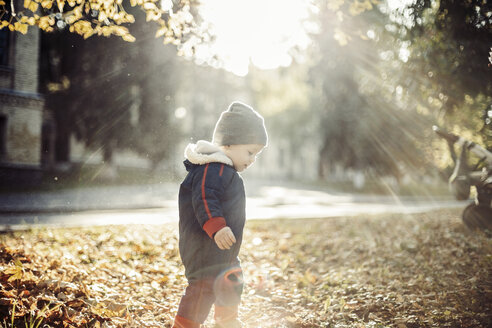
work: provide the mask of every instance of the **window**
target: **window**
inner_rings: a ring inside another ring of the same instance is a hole
[[[7,27],[3,27],[0,31],[0,66],[8,66],[9,44],[11,32],[10,31]],[[4,19],[8,19],[8,17],[4,17]]]

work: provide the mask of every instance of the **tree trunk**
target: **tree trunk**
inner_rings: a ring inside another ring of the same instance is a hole
[[[325,163],[328,156],[328,141],[326,138],[320,151],[320,153],[318,165],[318,177],[321,179],[327,178],[326,177]]]
[[[103,145],[103,167],[99,176],[100,179],[106,181],[114,181],[118,178],[118,174],[116,166],[114,163],[114,145],[115,143],[113,139]]]

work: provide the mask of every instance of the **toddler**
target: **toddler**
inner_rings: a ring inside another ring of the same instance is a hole
[[[215,311],[214,317],[217,328],[231,328],[242,327],[238,318],[238,308],[243,287],[242,274],[238,255],[241,244],[245,222],[245,193],[242,179],[238,172],[242,172],[254,162],[257,156],[267,144],[268,139],[263,119],[252,107],[240,102],[233,102],[226,111],[222,113],[215,127],[212,143],[202,140],[186,147],[184,164],[188,173],[180,187],[179,194],[179,250],[188,284],[180,303],[173,327],[177,328],[200,327],[207,317],[213,304]]]

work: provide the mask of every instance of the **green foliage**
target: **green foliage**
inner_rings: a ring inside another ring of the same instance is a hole
[[[463,102],[465,95],[475,96],[482,93],[490,95],[492,86],[492,68],[488,67],[487,55],[490,48],[489,42],[492,36],[492,6],[481,0],[458,1],[448,0],[442,0],[435,6],[429,0],[419,0],[411,7],[413,15],[414,25],[408,29],[408,37],[414,44],[415,59],[421,64],[425,65],[423,70],[428,72],[433,71],[432,79],[440,85],[445,94],[451,97],[446,103],[450,109],[455,105]]]
[[[365,6],[363,11],[354,10],[351,1],[336,1],[320,2],[320,12],[319,17],[321,32],[316,38],[319,49],[319,61],[312,70],[313,84],[318,93],[313,98],[312,106],[318,108],[317,116],[320,120],[320,130],[324,131],[320,157],[320,174],[324,175],[334,167],[351,168],[378,174],[400,176],[403,170],[424,173],[443,158],[445,154],[436,154],[430,127],[435,123],[476,142],[492,148],[492,68],[488,63],[489,41],[492,37],[492,8],[484,1],[420,0],[393,13],[382,3],[375,6]]]
[[[56,310],[61,307],[61,304],[55,305],[54,306],[50,308],[50,304],[46,304],[44,308],[38,311],[37,315],[30,314],[28,322],[26,318],[24,318],[25,327],[28,328],[38,328],[44,320],[47,314],[51,312]]]
[[[402,11],[401,15],[410,13],[410,20],[400,20],[402,28],[397,30],[398,38],[410,42],[409,49],[411,53],[409,60],[404,66],[407,79],[400,82],[404,87],[409,89],[426,106],[433,111],[443,125],[456,132],[472,134],[472,139],[477,139],[488,148],[492,147],[492,127],[489,112],[492,108],[492,67],[488,61],[488,54],[492,37],[492,7],[487,1],[477,0],[460,1],[448,0],[435,1],[425,0],[417,0],[414,4]]]
[[[289,147],[294,150],[304,146],[317,137],[313,130],[316,126],[317,117],[312,115],[310,108],[310,102],[313,95],[311,86],[306,82],[308,78],[308,65],[301,65],[294,62],[289,68],[282,68],[272,71],[262,71],[256,70],[252,72],[252,88],[255,93],[255,104],[260,108],[267,118],[268,129],[275,139],[282,140],[288,140]]]

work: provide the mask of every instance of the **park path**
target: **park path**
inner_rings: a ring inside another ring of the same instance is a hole
[[[21,229],[35,225],[75,226],[125,224],[159,224],[178,221],[177,194],[179,186],[176,182],[162,184],[96,187],[72,189],[48,192],[0,193],[0,230]],[[254,180],[246,183],[247,197],[247,214],[249,219],[269,219],[286,218],[290,219],[309,218],[324,218],[365,214],[392,213],[416,213],[445,208],[464,208],[468,202],[456,201],[449,197],[404,197],[373,195],[363,195],[343,193],[321,188],[301,186],[291,183],[273,183]]]

